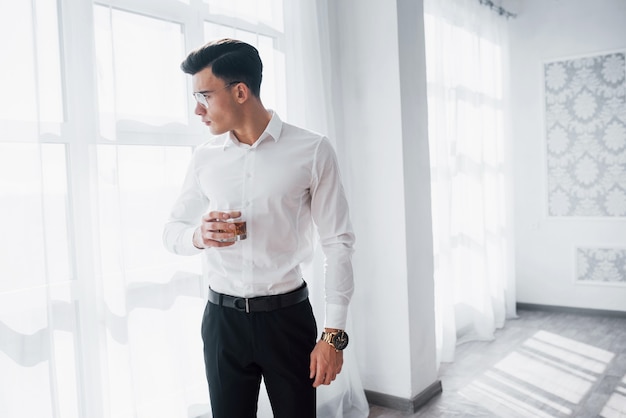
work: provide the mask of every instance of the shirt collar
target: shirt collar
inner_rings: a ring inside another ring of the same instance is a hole
[[[272,116],[268,124],[263,132],[258,139],[250,148],[254,148],[256,147],[267,138],[270,138],[277,142],[279,141],[281,132],[282,130],[283,122],[275,111],[269,110]],[[227,133],[228,139],[224,141],[224,149],[231,146],[248,146],[240,143],[231,131]]]

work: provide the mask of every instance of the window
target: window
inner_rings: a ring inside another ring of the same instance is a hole
[[[99,3],[35,0],[0,4],[0,46],[4,57],[0,72],[0,205],[0,250],[2,254],[0,290],[0,376],[11,376],[11,385],[3,387],[0,396],[0,416],[72,417],[197,417],[208,410],[199,336],[204,290],[196,258],[185,260],[167,253],[161,245],[161,229],[182,181],[193,147],[207,139],[207,130],[195,119],[189,78],[178,67],[187,52],[211,38],[233,36],[257,45],[264,62],[263,102],[286,115],[284,40],[281,0],[203,0],[114,0]]]

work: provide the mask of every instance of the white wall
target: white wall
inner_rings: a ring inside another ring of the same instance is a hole
[[[437,380],[435,357],[433,275],[424,54],[422,2],[411,0],[342,0],[329,2],[336,71],[334,85],[338,109],[337,130],[341,138],[339,151],[347,156],[344,174],[357,241],[354,261],[356,288],[352,309],[356,352],[365,389],[410,400]]]
[[[511,21],[511,66],[515,168],[516,266],[518,302],[587,308],[626,311],[626,287],[575,284],[575,247],[599,247],[626,248],[626,219],[612,219],[556,218],[547,216],[546,146],[544,120],[543,89],[543,62],[626,49],[626,2],[622,0],[526,0],[518,18]]]

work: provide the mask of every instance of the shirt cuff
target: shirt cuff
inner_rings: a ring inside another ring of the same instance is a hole
[[[184,246],[178,254],[185,255],[193,255],[200,254],[203,250],[196,247],[193,242],[193,238],[196,228],[189,228],[184,232],[182,242]]]
[[[328,304],[327,302],[325,309],[325,321],[324,328],[332,328],[336,329],[345,330],[346,322],[347,318],[348,306],[339,305],[335,304]]]

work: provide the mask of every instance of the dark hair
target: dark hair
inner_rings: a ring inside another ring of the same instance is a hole
[[[257,49],[253,46],[244,42],[227,38],[209,42],[193,51],[189,53],[185,59],[181,64],[181,68],[185,73],[193,75],[210,66],[214,75],[222,79],[227,83],[238,81],[244,82],[255,96],[260,97],[260,88],[262,77],[262,72],[263,66]]]

